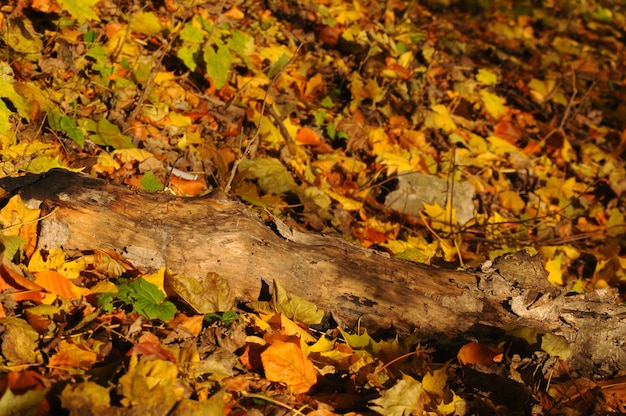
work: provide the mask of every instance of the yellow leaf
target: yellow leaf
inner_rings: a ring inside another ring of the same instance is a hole
[[[308,331],[307,329],[299,325],[294,321],[283,314],[279,313],[272,316],[268,321],[273,328],[283,334],[290,336],[295,335],[299,337],[302,341],[309,342],[315,342],[316,340]]]
[[[363,204],[362,202],[351,199],[329,190],[325,192],[333,199],[342,204],[343,208],[350,211],[358,210],[362,208]]]
[[[296,394],[306,393],[317,381],[317,375],[312,362],[308,360],[299,346],[293,343],[280,341],[277,340],[264,351],[261,354],[261,359],[267,380],[284,383]]]
[[[127,148],[123,149],[114,150],[112,153],[113,156],[117,156],[121,163],[127,163],[135,161],[141,162],[153,156],[153,154],[143,149],[135,148]],[[113,160],[112,162],[103,158],[103,162],[109,164],[114,163],[118,166],[117,169],[119,169],[119,165]],[[106,153],[107,152],[102,152],[101,155]],[[100,164],[100,155],[98,161]]]
[[[4,208],[0,212],[0,224],[3,229],[2,235],[15,236],[20,235],[20,229],[29,224],[36,227],[36,221],[39,217],[40,213],[40,209],[30,209],[25,206],[20,195],[19,194],[12,197]]]
[[[170,112],[168,115],[169,120],[171,125],[178,127],[186,127],[191,125],[192,123],[191,118],[187,116],[185,116],[175,112]]]
[[[505,100],[497,95],[484,90],[480,90],[480,95],[486,110],[495,120],[499,120],[502,116],[506,115],[508,109],[504,104]]]
[[[498,78],[496,74],[486,69],[479,69],[477,74],[475,78],[480,83],[484,85],[494,85],[498,83]]]
[[[164,29],[158,17],[154,13],[150,12],[140,11],[135,12],[131,21],[131,28],[133,31],[151,36],[156,36]]]
[[[532,96],[537,102],[541,103],[545,100],[555,87],[556,83],[556,79],[541,80],[534,78],[529,82],[528,86],[531,90],[530,92]]]
[[[563,256],[564,255],[560,254],[547,261],[545,267],[549,274],[547,279],[552,283],[559,285],[563,285],[562,270]]]
[[[452,119],[448,109],[445,105],[438,104],[431,107],[431,112],[428,116],[426,122],[427,127],[440,129],[444,132],[448,133],[454,131],[457,127]]]
[[[431,372],[427,372],[424,376],[422,382],[424,390],[437,396],[443,398],[444,394],[444,390],[447,384],[448,378],[448,368],[449,362],[442,367],[438,369]]]
[[[28,266],[28,271],[32,273],[49,270],[56,270],[62,268],[65,261],[65,252],[61,249],[56,247],[48,251],[45,261],[42,255],[40,249],[36,250],[31,257]]]
[[[167,293],[166,292],[164,288],[164,284],[166,269],[165,267],[161,267],[158,271],[153,274],[145,276],[143,276],[143,279],[153,284],[159,288],[165,295]]]
[[[518,192],[511,190],[505,190],[498,194],[500,205],[504,208],[514,212],[518,212],[522,210],[525,206],[525,202],[523,200],[520,196]]]
[[[86,345],[79,345],[69,342],[66,340],[61,340],[58,345],[57,349],[57,353],[50,357],[49,365],[53,367],[58,366],[76,367],[89,370],[98,358],[98,354],[85,346]]]

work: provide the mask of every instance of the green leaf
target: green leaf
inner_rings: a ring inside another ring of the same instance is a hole
[[[59,125],[60,129],[66,133],[68,137],[78,144],[82,149],[84,146],[84,131],[78,127],[75,121],[66,115],[65,115],[59,119]]]
[[[177,52],[177,57],[182,60],[185,65],[189,70],[193,72],[197,67],[195,60],[195,55],[198,51],[200,46],[197,44],[191,44],[185,45],[185,44],[179,48]]]
[[[86,131],[93,133],[88,137],[96,144],[102,146],[110,146],[116,149],[129,148],[133,148],[134,146],[130,137],[123,135],[118,127],[104,118],[103,116],[97,123],[89,119],[81,119],[79,122]]]
[[[30,389],[14,394],[10,388],[7,388],[0,399],[0,415],[10,415],[33,416],[39,415],[38,408],[42,403],[49,389],[50,388],[39,389],[41,390]]]
[[[228,80],[230,67],[232,62],[232,57],[229,48],[221,45],[216,52],[212,47],[206,47],[204,51],[204,61],[206,65],[207,76],[214,82],[217,89],[222,89]]]
[[[61,8],[67,12],[81,24],[85,23],[87,20],[100,21],[97,12],[93,10],[93,6],[101,0],[58,0],[58,4],[62,7]]]
[[[289,61],[290,57],[286,54],[283,53],[280,57],[272,66],[269,70],[268,75],[269,78],[272,79],[286,66]]]
[[[156,177],[152,171],[148,171],[143,177],[141,181],[141,188],[148,191],[158,192],[163,190],[163,185],[161,181]]]
[[[98,306],[109,312],[113,310],[113,303],[115,297],[126,305],[132,306],[133,311],[149,319],[159,319],[166,321],[174,317],[176,310],[175,305],[168,301],[165,301],[165,294],[155,285],[142,278],[139,278],[129,283],[127,279],[118,279],[117,293],[105,293],[97,295]]]
[[[197,44],[201,44],[205,39],[206,32],[199,28],[195,26],[196,19],[194,17],[194,21],[186,23],[180,33],[180,39],[184,42],[194,43]]]
[[[4,245],[4,255],[9,259],[14,259],[15,255],[22,252],[24,245],[24,239],[19,236],[2,236],[2,242]]]
[[[254,40],[246,35],[239,31],[235,31],[232,35],[231,39],[228,41],[227,45],[231,50],[239,55],[244,61],[249,68],[251,64],[249,57],[254,52],[255,48]]]
[[[203,319],[208,322],[214,322],[218,321],[222,323],[226,326],[228,326],[232,323],[239,319],[239,315],[233,311],[228,311],[221,313],[210,313],[205,315]]]

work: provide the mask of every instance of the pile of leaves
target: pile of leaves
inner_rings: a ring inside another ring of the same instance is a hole
[[[227,1],[169,0],[150,2],[101,0],[12,0],[0,7],[0,176],[15,176],[62,167],[146,190],[198,197],[219,188],[301,230],[340,233],[353,242],[417,262],[460,267],[525,247],[542,253],[551,282],[579,292],[609,287],[624,291],[626,260],[623,192],[626,188],[625,13],[623,6],[600,2],[465,1],[449,2],[310,0]],[[449,414],[544,411],[579,413],[624,409],[623,381],[597,382],[571,373],[565,364],[541,351],[530,334],[494,347],[480,344],[425,346],[417,338],[382,339],[325,328],[322,334],[309,327],[318,320],[293,313],[315,307],[284,292],[276,282],[270,304],[249,304],[245,310],[190,311],[177,291],[167,286],[168,269],[147,277],[118,255],[95,248],[89,253],[44,252],[36,248],[38,211],[16,197],[6,202],[0,216],[3,232],[1,347],[3,372],[0,409],[19,413],[220,414],[338,413]]]

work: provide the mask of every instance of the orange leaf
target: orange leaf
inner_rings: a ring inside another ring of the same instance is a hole
[[[17,292],[12,294],[12,298],[16,301],[29,300],[36,302],[41,301],[45,295],[42,291],[42,287],[24,277],[23,275],[4,264],[0,264],[0,292],[9,289],[15,290]]]
[[[461,364],[466,365],[476,364],[491,365],[502,360],[502,351],[497,348],[477,343],[471,342],[461,347],[457,355],[457,358]]]
[[[171,328],[175,328],[180,326],[185,328],[194,334],[194,336],[198,336],[202,330],[202,326],[204,319],[204,315],[194,315],[190,317],[182,313],[180,313],[175,317],[168,322],[168,326]]]
[[[307,145],[318,145],[322,142],[319,136],[314,130],[306,127],[302,127],[297,133],[295,137],[295,140],[300,143]]]
[[[57,295],[66,299],[80,298],[82,294],[81,291],[87,291],[87,289],[80,288],[72,284],[69,279],[56,271],[52,270],[45,271],[34,273],[35,277],[35,282],[49,292]]]
[[[58,348],[58,353],[50,357],[49,364],[51,367],[58,366],[76,367],[86,369],[90,369],[92,365],[98,360],[98,354],[90,349],[86,346],[72,343],[65,340],[60,340]]]
[[[295,394],[305,393],[316,383],[317,377],[315,369],[312,363],[306,357],[298,345],[288,342],[277,341],[268,347],[261,355],[261,359],[266,376],[268,380],[287,384]]]
[[[177,195],[182,196],[197,196],[202,190],[206,189],[206,185],[203,179],[187,180],[183,179],[173,175],[170,178],[169,188]]]
[[[522,130],[518,127],[516,123],[512,122],[509,117],[505,117],[496,125],[494,130],[494,134],[512,144],[516,143],[520,140],[523,135]]]

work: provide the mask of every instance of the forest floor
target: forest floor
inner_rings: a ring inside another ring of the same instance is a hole
[[[349,241],[411,261],[449,268],[475,267],[498,256],[524,248],[541,255],[551,283],[576,291],[615,290],[621,302],[626,286],[626,6],[607,1],[448,1],[242,0],[164,0],[145,3],[134,0],[13,0],[0,6],[0,176],[15,176],[63,167],[147,191],[195,198],[219,190],[245,201],[262,216],[274,215],[296,230],[341,235]],[[162,285],[168,270],[147,277],[121,257],[95,246],[89,254],[36,249],[38,209],[14,197],[0,211],[5,259],[0,267],[1,306],[0,413],[17,409],[24,414],[146,414],[523,414],[584,414],[626,411],[626,373],[603,380],[575,372],[527,328],[511,328],[508,339],[497,345],[463,342],[437,346],[420,343],[419,334],[403,339],[375,339],[364,332],[352,335],[338,328],[319,333],[289,314],[285,305],[269,311],[218,310],[210,314],[189,313],[168,301]],[[274,304],[305,301],[276,290]]]

